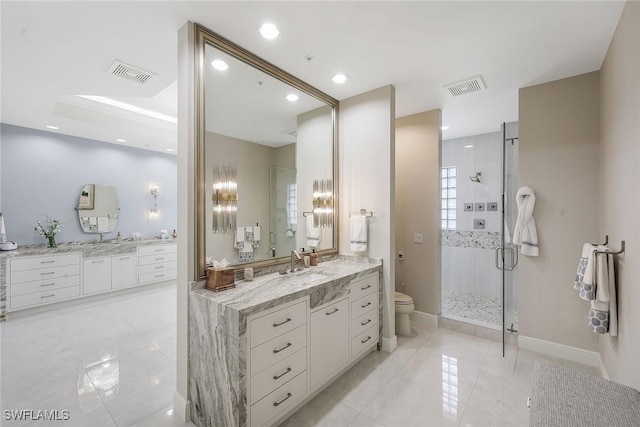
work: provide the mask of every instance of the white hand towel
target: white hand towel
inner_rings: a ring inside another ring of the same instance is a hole
[[[586,246],[583,247],[583,255],[587,258],[585,270],[580,288],[579,289],[579,294],[580,298],[590,301],[594,300],[596,298],[597,272],[595,252],[598,248],[592,245]]]
[[[253,252],[254,249],[250,242],[245,241],[241,250],[241,252]]]
[[[240,244],[240,243],[244,242],[245,238],[245,228],[243,227],[237,227],[236,234],[236,244]]]
[[[106,216],[102,216],[97,218],[97,224],[99,233],[100,232],[107,232],[109,229],[109,218]]]
[[[533,216],[533,212],[535,205],[535,193],[531,188],[524,186],[518,190],[516,197],[517,197],[518,216],[513,235],[513,243],[521,246],[521,254],[528,256],[539,256],[538,240],[536,226]]]
[[[261,227],[259,226],[254,226],[253,229],[253,238],[254,244],[259,244],[261,239]]]
[[[96,226],[97,224],[97,217],[89,217],[89,225],[92,226]]]
[[[582,293],[586,291],[584,285],[585,281],[584,280],[588,265],[591,269],[593,266],[593,253],[596,249],[596,247],[589,243],[585,243],[583,247],[574,282],[574,289],[580,292],[582,298]],[[589,282],[589,286],[593,286],[593,271],[590,270],[588,277]],[[591,264],[589,264],[589,259],[591,256]],[[592,297],[588,298],[584,298],[590,300],[594,298]]]
[[[318,248],[320,241],[320,230],[318,227],[314,227],[314,222],[313,215],[308,215],[306,218],[306,228],[307,246],[314,248]]]
[[[357,252],[365,252],[367,249],[367,242],[368,238],[367,233],[367,217],[364,215],[353,215],[350,219],[350,246],[352,251]]]

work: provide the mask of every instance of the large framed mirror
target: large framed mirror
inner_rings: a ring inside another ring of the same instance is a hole
[[[197,55],[196,81],[197,93],[196,109],[197,213],[197,270],[200,278],[204,278],[212,261],[226,259],[234,267],[247,266],[260,267],[278,264],[288,260],[292,250],[316,251],[321,255],[338,253],[338,181],[337,100],[207,29],[196,25]]]

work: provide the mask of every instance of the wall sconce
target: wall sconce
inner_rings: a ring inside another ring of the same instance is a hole
[[[149,211],[150,216],[153,218],[157,217],[158,213],[157,201],[157,197],[159,193],[159,187],[155,184],[151,184],[149,192],[153,195],[154,199],[154,205]]]
[[[329,227],[333,227],[333,207],[332,180],[330,179],[313,180],[313,211],[314,227],[319,227],[324,228]]]
[[[225,165],[213,165],[213,191],[212,195],[213,207],[212,231],[217,234],[222,233],[226,234],[236,229],[236,219],[238,196],[237,173],[237,166],[229,164]]]

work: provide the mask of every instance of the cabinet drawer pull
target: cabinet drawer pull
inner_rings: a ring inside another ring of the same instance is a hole
[[[162,252],[165,250],[163,249],[156,249],[155,252]]]
[[[160,266],[156,266],[155,269],[161,269],[165,267],[162,265]]]
[[[292,397],[292,395],[291,393],[287,393],[287,396],[278,402],[274,402],[273,405],[273,406],[277,407],[278,406],[287,400],[291,397]]]
[[[41,273],[42,276],[47,275],[55,274],[55,272],[53,271],[51,272],[45,272]]]
[[[292,343],[286,343],[288,344],[279,349],[273,350],[273,353],[276,354],[292,346]]]
[[[273,379],[276,380],[280,379],[282,377],[292,371],[292,368],[288,367],[286,371],[279,375],[277,375],[273,376]]]
[[[41,299],[46,298],[54,297],[55,295],[56,294],[52,294],[48,295],[45,295],[40,297]]]
[[[361,341],[361,343],[365,343],[371,339],[371,338],[369,335],[367,338]]]
[[[371,319],[367,319],[367,320],[361,323],[361,326],[363,326],[371,322],[372,321]]]
[[[160,261],[164,260],[164,257],[156,257],[155,259],[156,261]]]
[[[95,264],[98,263],[102,263],[105,261],[103,260],[95,260],[91,262]]]
[[[331,315],[339,311],[339,309],[337,308],[333,308],[335,309],[330,312],[326,312],[325,314],[327,315]]]
[[[368,285],[364,287],[361,287],[361,290],[365,290],[371,288],[371,285]]]
[[[164,274],[159,274],[161,275],[157,275],[154,277],[159,278],[164,277]]]
[[[48,283],[46,284],[42,284],[40,285],[41,287],[52,286],[56,284],[54,283]]]
[[[119,260],[127,260],[131,258],[129,257],[123,257],[119,258]]]
[[[45,264],[54,263],[57,261],[53,260],[49,260],[47,261],[41,261],[40,264]]]
[[[363,308],[367,307],[373,303],[370,302],[365,303],[367,304],[361,305],[361,308]]]
[[[293,320],[291,318],[287,318],[286,320],[279,323],[275,323],[274,322],[273,327],[278,327],[291,321]]]

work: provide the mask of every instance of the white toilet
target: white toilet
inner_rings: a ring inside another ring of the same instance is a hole
[[[395,313],[396,335],[411,335],[411,328],[409,316],[413,311],[415,307],[414,306],[413,299],[409,296],[403,293],[395,292]]]

